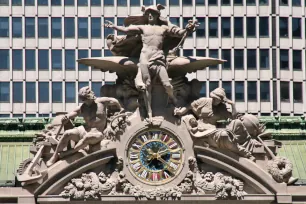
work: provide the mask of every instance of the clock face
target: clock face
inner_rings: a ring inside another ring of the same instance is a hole
[[[129,144],[127,152],[128,161],[130,170],[135,177],[142,182],[152,185],[158,185],[163,184],[169,182],[175,178],[181,171],[184,158],[182,145],[178,139],[172,134],[163,130],[147,130],[137,135],[133,138]]]

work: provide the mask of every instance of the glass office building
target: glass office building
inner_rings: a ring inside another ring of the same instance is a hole
[[[147,5],[159,3],[165,5],[166,9],[162,11],[162,15],[167,17],[173,23],[183,27],[187,24],[189,19],[197,19],[201,23],[197,32],[187,38],[179,55],[190,56],[206,56],[225,59],[227,63],[188,75],[188,79],[197,78],[203,83],[202,96],[208,96],[210,91],[219,86],[225,87],[227,97],[236,102],[238,111],[262,115],[300,115],[306,113],[306,76],[305,69],[306,23],[305,19],[306,9],[306,0],[144,0],[0,0],[0,117],[50,117],[54,112],[71,111],[78,103],[77,93],[78,88],[88,85],[98,94],[101,85],[108,83],[115,83],[116,74],[105,73],[77,64],[76,60],[80,58],[106,56],[112,56],[105,43],[105,37],[114,31],[102,27],[105,20],[109,20],[119,25],[123,25],[124,17],[141,13],[141,5]]]

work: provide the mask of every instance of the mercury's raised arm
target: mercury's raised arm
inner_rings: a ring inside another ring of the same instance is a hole
[[[141,32],[141,30],[139,26],[132,25],[128,27],[114,25],[111,21],[105,21],[108,23],[104,24],[105,27],[114,29],[115,30],[126,33],[127,34],[140,34]]]
[[[106,105],[111,105],[115,106],[119,109],[121,110],[119,111],[123,110],[123,109],[118,100],[114,98],[106,97],[99,97],[97,100],[97,102],[102,103]]]

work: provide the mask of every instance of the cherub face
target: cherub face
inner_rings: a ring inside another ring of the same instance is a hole
[[[146,17],[148,17],[148,22],[151,26],[152,25],[156,24],[159,16],[159,14],[155,12],[149,10],[149,12],[148,10],[145,14]]]

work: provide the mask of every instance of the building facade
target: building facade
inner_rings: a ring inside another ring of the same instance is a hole
[[[209,96],[209,91],[219,86],[224,87],[228,97],[235,102],[239,111],[262,115],[301,115],[306,113],[306,77],[305,69],[306,63],[305,47],[306,43],[306,1],[301,0],[192,0],[79,0],[0,0],[0,117],[49,117],[56,112],[69,111],[78,103],[77,93],[79,88],[88,85],[98,94],[102,84],[115,83],[116,78],[115,74],[101,72],[90,67],[77,64],[76,59],[89,57],[112,56],[105,43],[106,36],[114,31],[103,27],[104,20],[110,20],[119,25],[123,25],[124,16],[142,13],[139,6],[159,3],[167,6],[161,13],[173,23],[183,27],[187,24],[189,19],[197,19],[201,23],[198,30],[186,39],[184,48],[180,51],[180,55],[189,56],[206,56],[225,59],[227,62],[216,67],[210,67],[203,71],[188,75],[189,79],[196,78],[203,82],[202,96]]]

